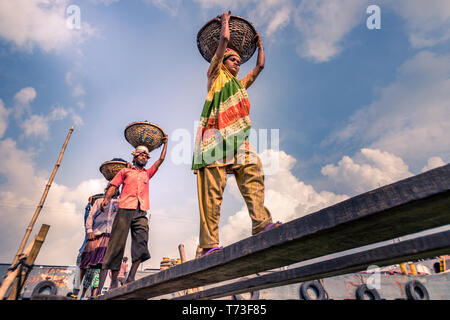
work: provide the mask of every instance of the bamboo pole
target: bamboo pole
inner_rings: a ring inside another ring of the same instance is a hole
[[[19,268],[15,268],[17,269],[13,271],[8,271],[8,272],[3,281],[0,287],[0,300],[2,300],[13,283],[17,276],[19,272]],[[33,239],[28,245],[25,249],[23,253],[24,256],[28,256],[34,244],[35,240]]]
[[[34,225],[38,217],[43,206],[51,185],[54,178],[59,167],[64,153],[68,142],[73,131],[74,127],[72,126],[69,130],[69,132],[63,145],[58,159],[56,164],[50,177],[47,183],[39,204],[36,209],[34,214],[27,228],[23,239],[21,243],[14,259],[11,266],[14,266],[19,260],[19,256],[21,255],[30,235]]]
[[[43,243],[47,235],[50,226],[43,224],[38,234],[32,242],[31,248],[26,255],[26,265],[33,265],[39,253]],[[17,293],[17,286],[13,286],[11,291],[7,300],[15,300]],[[22,277],[22,283],[20,284],[23,292],[23,285],[27,279],[26,278],[26,274],[27,273],[23,272]],[[22,292],[18,293],[22,295]],[[20,269],[16,269],[17,271]]]
[[[179,244],[178,248],[179,250],[181,263],[183,263],[187,261],[185,252],[183,244]],[[191,288],[193,289],[188,289],[183,293],[188,294],[192,293],[197,292],[197,288]]]
[[[186,257],[184,247],[183,243],[182,245],[181,243],[178,247],[180,255],[181,263],[182,263],[186,262]]]

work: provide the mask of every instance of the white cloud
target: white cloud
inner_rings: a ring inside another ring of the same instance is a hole
[[[95,4],[105,4],[103,5],[108,6],[116,2],[118,2],[121,0],[88,0],[91,2]]]
[[[277,30],[282,29],[286,26],[287,26],[290,20],[291,9],[287,6],[285,6],[280,9],[280,10],[276,12],[273,18],[269,24],[266,31],[268,36],[270,36],[277,31]]]
[[[275,41],[276,37],[279,33],[278,32],[284,29],[290,22],[292,13],[295,7],[294,2],[289,0],[280,0],[278,1],[268,0],[256,1],[249,6],[248,13],[248,18],[255,26],[257,30],[262,29],[260,33],[263,38],[263,40],[268,38],[270,42]]]
[[[28,119],[24,120],[20,125],[24,131],[25,138],[26,137],[32,137],[32,136],[45,138],[46,140],[49,136],[49,128],[48,119],[45,117],[41,115],[31,115]]]
[[[67,117],[68,113],[68,111],[61,107],[54,107],[51,111],[47,118],[50,120],[54,121],[57,120],[61,120]]]
[[[364,26],[367,18],[366,9],[371,2],[364,0],[349,0],[337,1],[329,0],[307,1],[303,0],[293,15],[296,27],[301,36],[297,49],[300,56],[316,62],[324,62],[329,61],[345,49],[345,38],[356,26]],[[385,0],[378,3],[381,9],[382,21],[381,29],[384,29],[383,17],[388,8],[404,19],[405,26],[411,45],[415,48],[429,47],[448,42],[450,38],[450,2],[446,0],[433,0],[425,2],[421,0]]]
[[[52,108],[48,115],[45,116],[41,115],[37,115],[33,114],[28,118],[20,123],[20,125],[24,131],[24,137],[33,137],[37,138],[48,139],[50,132],[50,126],[51,122],[63,120],[67,118],[70,115],[74,125],[79,126],[84,125],[83,119],[79,115],[75,113],[73,109],[66,109],[60,106],[57,106]]]
[[[72,95],[75,97],[79,97],[85,95],[85,91],[83,87],[81,85],[77,85],[73,88]]]
[[[151,216],[149,224],[149,248],[152,258],[145,264],[157,268],[163,257],[178,258],[179,254],[178,247],[182,243],[185,247],[186,257],[188,261],[195,257],[195,252],[198,241],[198,209],[197,198],[194,199],[187,199],[183,206],[176,205],[172,205],[164,207],[153,207],[150,212]],[[195,218],[192,217],[193,213]]]
[[[322,62],[329,61],[345,49],[345,37],[358,25],[364,26],[367,18],[366,9],[371,2],[364,0],[348,0],[342,1],[321,0],[317,1],[301,1],[294,15],[296,27],[301,35],[301,39],[297,48],[298,53],[303,57],[316,62]],[[381,26],[383,30],[383,16],[387,9],[391,9],[404,19],[405,26],[411,45],[415,48],[431,47],[435,45],[447,42],[450,38],[450,2],[446,0],[433,0],[425,2],[421,0],[386,0],[378,3],[381,9],[382,21]]]
[[[66,73],[65,77],[65,81],[72,90],[72,96],[77,98],[78,97],[84,96],[86,93],[84,87],[79,83],[75,81],[75,77],[73,73],[73,72],[70,71]]]
[[[10,110],[6,109],[2,100],[1,98],[0,100],[0,139],[2,138],[8,126],[8,118],[9,116]]]
[[[23,50],[31,51],[34,46],[38,46],[45,51],[58,50],[73,43],[78,43],[83,42],[84,38],[95,33],[95,30],[88,24],[82,21],[81,24],[81,30],[73,30],[66,27],[66,14],[65,10],[70,3],[66,0],[16,0],[14,1],[0,1],[0,37],[15,44],[16,47]]]
[[[450,41],[450,2],[447,0],[430,0],[425,2],[421,0],[389,0],[385,2],[400,16],[405,20],[405,27],[408,33],[411,45],[415,48],[426,48]]]
[[[23,129],[23,133],[22,137],[32,137],[46,139],[49,137],[50,131],[50,123],[56,121],[64,120],[70,115],[74,124],[77,125],[83,125],[83,119],[72,109],[67,109],[61,106],[53,106],[47,115],[38,114],[33,114],[31,108],[31,104],[37,96],[36,90],[32,87],[26,87],[17,92],[14,97],[14,107],[10,109],[5,108],[2,100],[0,98],[0,137],[1,139],[8,125],[8,115],[12,112],[18,121],[18,126]],[[71,81],[71,73],[66,73],[66,80],[69,84]],[[24,119],[24,115],[28,116]]]
[[[83,120],[82,117],[72,111],[72,120],[74,125],[77,126],[81,126],[85,123],[84,122]]]
[[[27,114],[31,112],[30,103],[35,99],[37,94],[34,88],[32,87],[26,87],[18,91],[14,97],[14,105],[13,112],[14,116],[18,119],[22,117],[26,112]]]
[[[36,92],[34,88],[32,87],[25,87],[27,88],[23,88],[18,92],[17,92],[14,98],[15,102],[19,104],[29,104],[34,100],[36,96]]]
[[[445,160],[450,158],[450,140],[447,135],[450,130],[450,56],[436,54],[423,50],[404,63],[397,71],[397,79],[390,85],[377,91],[378,98],[369,106],[361,109],[353,114],[344,128],[331,134],[326,142],[349,142],[387,151],[403,158],[416,168],[420,165],[421,167],[428,157],[439,156]]]
[[[0,185],[0,218],[2,222],[0,229],[0,261],[7,262],[11,261],[15,254],[20,242],[40,200],[48,180],[49,175],[36,174],[35,165],[29,152],[18,149],[14,140],[10,139],[0,140],[0,176],[7,181]],[[101,179],[82,181],[78,186],[72,188],[58,184],[54,180],[45,203],[31,235],[30,239],[37,233],[42,223],[50,224],[50,230],[37,259],[37,263],[61,265],[68,264],[74,265],[78,249],[81,245],[84,237],[83,220],[84,207],[90,195],[102,192],[107,180]],[[67,170],[62,162],[61,170]]]
[[[297,160],[291,156],[282,151],[276,152],[272,150],[264,151],[261,158],[269,157],[266,153],[273,154],[270,156],[278,156],[279,160],[279,170],[274,174],[266,177],[267,203],[267,207],[271,210],[275,220],[289,221],[296,218],[312,213],[320,209],[344,200],[348,198],[348,195],[330,193],[326,191],[318,192],[310,185],[305,184],[304,182],[299,180],[293,175],[292,171]]]
[[[337,166],[330,164],[323,167],[321,171],[323,175],[327,176],[335,185],[337,190],[353,195],[363,193],[394,182],[414,175],[410,172],[408,167],[401,158],[393,154],[374,149],[364,148],[353,159],[346,155],[339,161]]]
[[[365,23],[365,9],[367,5],[366,1],[356,0],[345,0],[341,1],[325,0],[319,0],[317,1],[302,1],[298,7],[295,14],[295,24],[301,37],[297,50],[300,56],[311,60],[315,62],[325,62],[330,60],[337,55],[343,50],[342,42],[345,37],[356,25]]]
[[[432,157],[428,159],[427,164],[426,166],[422,168],[421,172],[423,172],[428,171],[441,166],[445,165],[445,162],[439,157]]]
[[[143,2],[147,3],[147,4],[155,6],[160,9],[167,12],[168,13],[172,16],[174,16],[178,14],[181,3],[182,5],[182,0],[143,0]]]
[[[201,5],[201,7],[209,9],[214,7],[217,6],[225,10],[226,9],[233,10],[245,5],[245,2],[240,1],[236,0],[193,0]],[[252,0],[249,2],[253,2]]]

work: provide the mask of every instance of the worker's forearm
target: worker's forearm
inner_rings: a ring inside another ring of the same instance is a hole
[[[110,185],[110,186],[107,191],[105,197],[108,201],[112,198],[115,193],[116,193],[117,187],[113,185]]]
[[[166,154],[167,147],[167,143],[165,143],[162,151],[160,157],[154,164],[156,167],[156,168],[160,168],[158,167],[164,162]]]
[[[256,66],[262,70],[263,68],[264,70],[265,62],[265,56],[264,51],[262,47],[263,46],[261,46],[258,51],[257,64]]]
[[[221,17],[220,19],[221,27],[219,43],[217,48],[215,54],[219,59],[220,60],[222,60],[229,41],[230,40],[229,21],[229,12],[228,15],[225,12]]]
[[[230,39],[229,23],[229,19],[227,18],[222,17],[221,22],[221,31],[220,40],[226,43],[227,44]]]
[[[162,163],[165,159],[167,148],[167,144],[164,144],[164,146],[160,156],[159,161]]]

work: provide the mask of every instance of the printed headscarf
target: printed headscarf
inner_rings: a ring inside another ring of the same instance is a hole
[[[234,50],[229,48],[226,48],[224,55],[224,57],[223,61],[224,61],[231,56],[234,55],[240,58],[241,59],[240,55]]]

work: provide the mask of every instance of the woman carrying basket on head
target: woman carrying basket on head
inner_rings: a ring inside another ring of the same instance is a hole
[[[249,114],[250,105],[246,89],[254,82],[264,67],[265,57],[261,37],[257,34],[258,57],[256,67],[252,70],[241,80],[237,79],[241,62],[241,58],[237,52],[227,47],[230,39],[229,23],[231,12],[221,14],[221,31],[218,47],[211,61],[207,74],[207,87],[208,93],[200,119],[200,124],[197,131],[192,168],[197,175],[198,194],[200,217],[200,228],[199,247],[197,251],[197,257],[210,253],[219,248],[219,232],[218,228],[223,191],[225,187],[227,173],[234,174],[240,191],[247,205],[252,223],[252,235],[280,226],[280,222],[273,223],[270,212],[264,205],[264,180],[261,161],[248,140],[248,136],[251,125]]]
[[[104,196],[98,198],[94,203],[87,217],[85,225],[87,237],[86,244],[81,254],[80,271],[80,279],[83,279],[88,269],[95,270],[101,269],[104,258],[111,234],[112,225],[118,210],[118,201],[119,191],[115,189],[115,194],[113,195],[113,199],[109,202],[104,211],[101,210],[101,205],[104,199]],[[87,286],[84,286],[82,294],[82,298],[84,298]],[[105,194],[110,187],[109,184],[105,190]],[[92,295],[96,296],[97,293],[95,289]],[[101,270],[102,274],[108,271]]]

